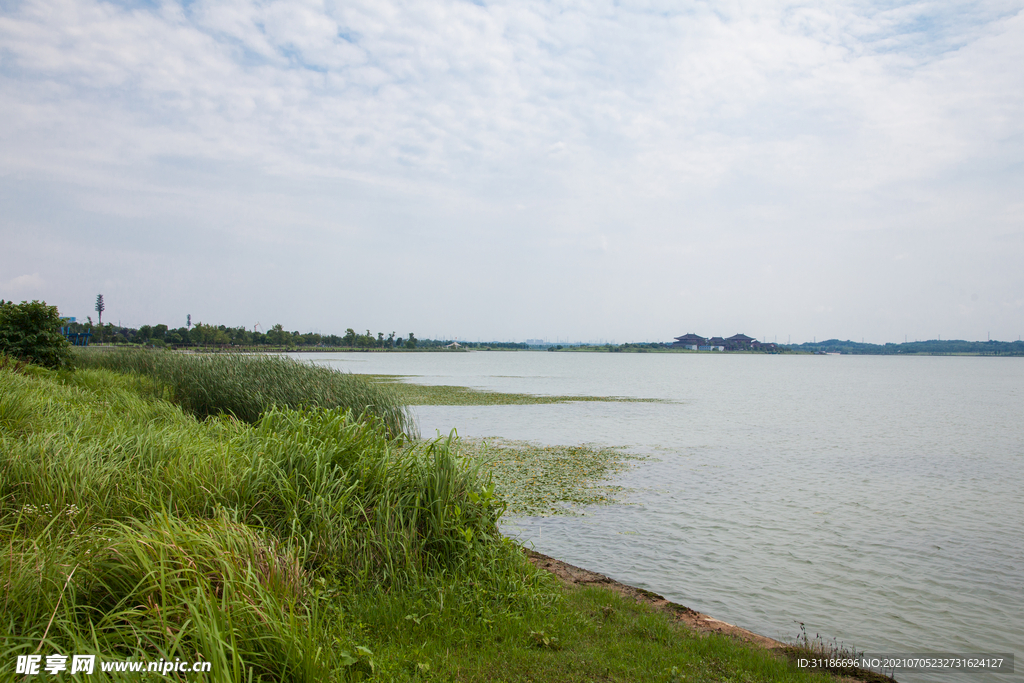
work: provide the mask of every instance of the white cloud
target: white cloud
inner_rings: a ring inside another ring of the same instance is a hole
[[[19,275],[1,284],[0,288],[12,294],[21,294],[26,292],[31,293],[40,289],[45,285],[44,281],[39,273]]]
[[[867,242],[910,256],[915,240],[932,240],[935,253],[902,275],[887,270],[862,294],[869,298],[912,277],[931,282],[942,265],[999,270],[999,255],[971,255],[979,242],[1022,231],[1019,195],[1024,117],[1024,21],[1020,2],[871,4],[867,2],[651,3],[433,2],[225,1],[129,6],[93,0],[27,0],[0,14],[0,104],[7,122],[0,134],[0,186],[17,205],[0,230],[41,230],[75,262],[82,228],[147,262],[160,259],[167,231],[240,245],[252,261],[221,253],[226,268],[246,273],[272,267],[310,275],[306,261],[331,253],[385,255],[406,266],[379,295],[394,300],[431,273],[422,255],[454,259],[471,273],[486,258],[522,259],[517,269],[553,268],[571,284],[601,280],[591,296],[612,301],[610,278],[592,254],[616,253],[618,273],[654,283],[685,272],[736,273],[746,288],[758,286],[759,253],[776,248],[775,277],[794,280],[869,269]],[[860,248],[809,250],[809,235],[865,231]],[[474,301],[476,309],[525,293],[512,286],[497,286]],[[595,302],[578,321],[596,336],[630,337],[629,330],[598,330],[585,316],[608,308]],[[736,309],[735,317],[761,315],[740,297],[715,303]],[[526,307],[534,316],[556,320],[560,307]],[[1020,294],[1021,280],[1008,273],[997,286]],[[508,322],[542,332],[542,323],[525,319]],[[653,296],[648,318],[666,317]],[[239,307],[273,305],[240,296]],[[766,316],[799,318],[782,307]],[[1019,240],[1002,252],[1022,256]],[[305,324],[318,326],[312,304]],[[852,324],[882,326],[868,316]],[[714,318],[710,305],[692,314]],[[136,266],[104,261],[106,269]]]

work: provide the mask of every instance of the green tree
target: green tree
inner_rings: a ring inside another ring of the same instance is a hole
[[[417,340],[414,335],[414,334],[410,332],[408,338],[408,339],[405,343],[406,348],[415,348],[417,344]]]
[[[231,339],[226,330],[212,325],[203,324],[201,322],[194,325],[189,334],[189,338],[194,344],[206,346],[231,344]]]
[[[70,344],[61,332],[62,323],[57,308],[35,300],[30,303],[24,301],[18,305],[0,300],[0,352],[23,360],[55,369],[65,367],[69,364],[71,356]]]
[[[286,332],[285,332],[282,324],[277,324],[272,327],[272,329],[266,334],[268,343],[275,346],[284,346],[286,341]]]
[[[253,334],[243,327],[237,327],[233,328],[229,328],[225,331],[230,337],[231,343],[237,345],[249,345],[253,343]]]
[[[105,306],[104,299],[102,294],[98,294],[96,300],[95,309],[98,314],[98,323],[102,328],[102,315],[105,310]]]

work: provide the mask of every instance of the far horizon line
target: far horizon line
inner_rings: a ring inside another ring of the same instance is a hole
[[[485,339],[479,337],[475,340],[460,336],[441,336],[428,338],[434,341],[457,341],[461,343],[522,343],[532,346],[581,345],[671,344],[671,341],[653,340],[636,340],[621,342],[611,339],[570,340],[557,338],[553,340],[534,338]],[[816,345],[831,343],[839,343],[876,346],[930,343],[1014,343],[1023,341],[1020,336],[1015,340],[1003,340],[988,338],[984,340],[952,339],[944,339],[940,336],[934,339],[906,339],[902,342],[871,342],[831,337],[818,342],[815,336],[809,341],[797,342],[789,341],[777,341],[777,337],[773,337],[771,342],[766,336],[754,339],[763,344],[768,343],[786,346]]]
[[[476,343],[522,343],[531,346],[576,345],[670,344],[679,338],[634,340],[620,342],[613,338],[570,339],[566,337],[556,337],[552,340],[536,337],[514,337],[502,339],[495,338],[487,339],[477,335],[476,341],[467,336],[456,335],[433,335],[421,337],[425,340],[440,341],[454,341]],[[961,338],[953,339],[945,339],[941,335],[933,339],[910,339],[908,334],[903,341],[868,342],[863,335],[860,341],[848,338],[829,337],[819,342],[814,335],[811,340],[793,342],[789,334],[785,341],[780,341],[778,335],[764,335],[750,337],[763,344],[771,343],[782,346],[792,346],[815,345],[833,342],[879,346],[924,343],[952,343],[956,342],[969,343],[1013,343],[1022,341],[1022,336],[1018,335],[1018,340],[1006,340],[992,339],[990,333],[986,339],[969,340]],[[338,336],[335,332],[322,333],[322,328],[309,329],[305,334],[315,334],[323,336]],[[128,325],[122,325],[120,319],[115,326],[120,329],[137,329],[150,326],[144,325],[137,328]],[[220,327],[249,330],[247,325],[232,326],[224,325],[215,325]],[[85,326],[84,322],[77,320],[77,316],[69,316],[65,318]],[[190,327],[201,322],[197,321],[191,325],[185,324]]]

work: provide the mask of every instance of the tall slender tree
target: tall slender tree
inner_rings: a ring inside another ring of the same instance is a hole
[[[105,310],[105,306],[104,299],[102,294],[98,294],[96,300],[95,309],[98,314],[99,325],[102,326],[102,315]]]

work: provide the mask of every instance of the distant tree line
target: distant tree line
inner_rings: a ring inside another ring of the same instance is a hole
[[[588,350],[595,350],[613,352],[644,352],[669,349],[672,345],[659,342],[650,342],[640,343],[628,342],[621,344],[585,345]],[[574,347],[570,345],[566,348],[583,348],[584,345],[578,345]],[[556,350],[562,350],[562,345],[558,345],[552,348]]]
[[[94,324],[89,316],[87,323],[68,323],[69,332],[91,332],[93,343],[132,344],[159,347],[259,347],[282,348],[345,348],[362,350],[381,349],[438,349],[452,344],[453,340],[418,339],[412,331],[405,336],[399,336],[393,331],[388,334],[381,332],[373,334],[368,330],[360,334],[348,327],[344,335],[289,331],[278,323],[266,332],[240,327],[199,323],[171,329],[167,324],[145,325],[138,328]],[[492,348],[525,349],[527,344],[503,342],[458,342],[461,348]]]
[[[788,346],[793,351],[852,354],[857,355],[899,355],[922,354],[932,355],[955,354],[990,355],[1024,355],[1024,342],[1020,341],[1009,342],[997,341],[934,340],[884,344],[860,343],[847,340],[830,339],[820,342],[815,342]]]

